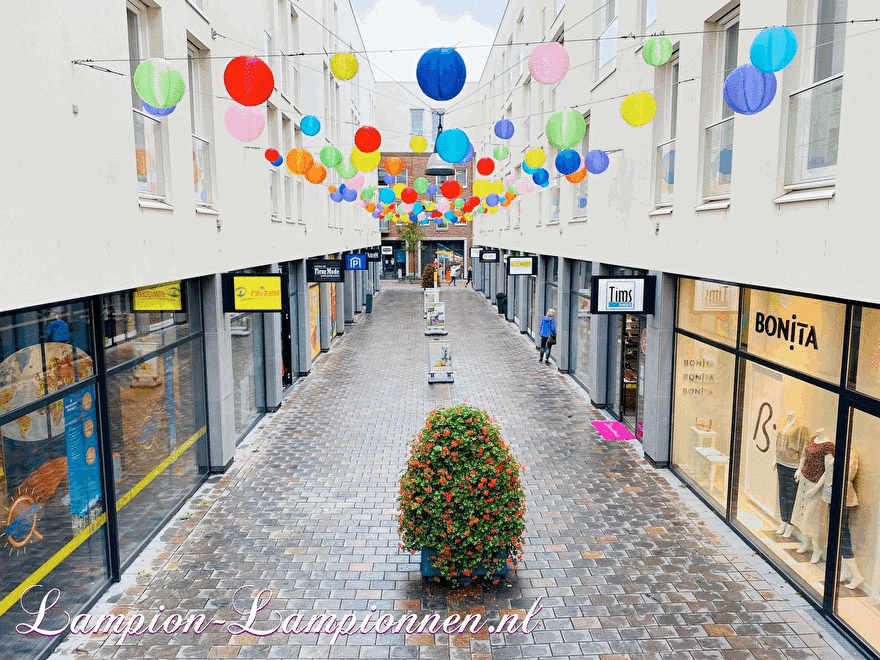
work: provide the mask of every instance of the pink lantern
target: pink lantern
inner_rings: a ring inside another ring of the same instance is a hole
[[[436,203],[436,210],[442,213],[444,213],[449,210],[450,206],[449,200],[444,198],[440,198]]]
[[[231,136],[237,140],[244,142],[251,142],[260,136],[264,130],[266,121],[261,108],[255,107],[248,107],[237,104],[233,104],[229,107],[224,116],[224,123]]]
[[[567,51],[563,45],[555,41],[547,43],[540,44],[533,49],[529,57],[529,70],[533,78],[538,82],[544,84],[554,84],[560,81],[567,73],[569,66],[569,57]]]
[[[510,185],[514,185],[516,182],[516,176],[513,174],[509,174],[504,177],[505,184]]]
[[[358,173],[357,175],[350,179],[346,179],[345,182],[346,186],[350,188],[359,189],[363,186],[364,180],[364,176],[362,173]]]

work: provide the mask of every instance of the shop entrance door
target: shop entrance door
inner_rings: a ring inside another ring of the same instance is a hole
[[[608,351],[608,407],[615,417],[623,422],[641,439],[641,419],[643,412],[644,370],[644,355],[641,348],[641,336],[646,327],[646,316],[613,314],[609,316],[608,331],[609,342]]]

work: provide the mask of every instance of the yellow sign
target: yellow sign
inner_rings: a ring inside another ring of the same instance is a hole
[[[273,310],[282,311],[281,276],[233,276],[233,297],[235,309],[239,311],[255,310],[260,311]]]
[[[180,280],[152,286],[134,289],[132,303],[133,311],[183,311]]]

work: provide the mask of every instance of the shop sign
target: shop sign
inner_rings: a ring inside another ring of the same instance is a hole
[[[533,256],[509,256],[506,261],[508,276],[527,275],[537,275],[537,259]]]
[[[313,283],[318,282],[344,282],[343,262],[340,260],[307,260],[307,269],[306,267],[307,282]]]
[[[479,259],[482,248],[478,247],[471,247],[470,250],[470,257]]]
[[[368,262],[381,262],[381,251],[377,248],[372,248],[370,249],[364,250],[364,254],[365,254]]]
[[[224,312],[230,313],[239,312],[285,312],[288,305],[286,288],[281,274],[258,275],[242,275],[224,274],[222,279]]]
[[[695,312],[707,312],[736,311],[738,303],[738,287],[699,280],[695,280],[694,285],[694,295],[693,308]]]
[[[500,254],[499,250],[489,250],[481,249],[479,254],[479,258],[481,262],[488,263],[495,263],[500,262]]]
[[[182,288],[181,281],[173,281],[152,286],[136,288],[132,293],[132,310],[136,312],[163,311],[183,312]]]
[[[591,313],[602,313],[653,314],[656,280],[655,276],[636,277],[594,276],[592,280],[591,307]]]
[[[816,326],[797,321],[797,315],[793,314],[788,318],[760,312],[756,312],[754,322],[752,326],[756,333],[765,334],[770,338],[790,342],[789,350],[794,350],[795,345],[812,348],[818,350]]]
[[[393,253],[393,246],[388,245],[385,245],[381,246],[381,253],[384,255],[392,255]]]
[[[345,255],[345,270],[367,270],[367,256],[363,253],[354,253]]]

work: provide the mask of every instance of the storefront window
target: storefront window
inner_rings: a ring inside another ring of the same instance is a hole
[[[880,310],[871,308],[855,307],[853,318],[853,335],[851,344],[857,351],[849,376],[849,388],[880,400]]]
[[[744,361],[743,414],[739,472],[740,476],[736,517],[772,555],[791,569],[820,596],[823,590],[825,549],[828,525],[828,506],[822,499],[822,490],[828,465],[825,456],[833,455],[838,409],[838,395],[750,361]]]
[[[572,292],[571,299],[571,330],[570,367],[572,376],[586,389],[588,382],[589,360],[590,329],[591,325],[589,289]]]
[[[231,320],[232,370],[234,393],[235,427],[236,435],[241,439],[254,424],[265,409],[263,340],[262,325],[262,314],[258,313],[235,315]]]
[[[334,282],[329,283],[330,299],[330,313],[331,333],[331,337],[335,337],[338,333],[337,328],[337,283]]]
[[[680,471],[707,497],[714,501],[719,509],[726,510],[728,484],[734,383],[736,379],[734,354],[679,334],[676,343],[674,387],[672,465]]]
[[[731,285],[681,278],[679,286],[678,327],[698,335],[734,347],[736,343],[737,319],[739,300],[739,288]]]
[[[837,385],[840,379],[845,313],[845,305],[782,293],[751,289],[746,289],[744,297],[742,349],[752,354],[775,362],[784,364],[791,368]]]
[[[880,648],[880,560],[880,546],[877,541],[880,527],[880,457],[877,452],[877,439],[880,435],[880,419],[855,409],[851,415],[850,432],[850,446],[840,540],[839,586],[835,606],[836,613],[875,649]]]
[[[321,352],[320,337],[320,301],[319,284],[313,283],[309,285],[309,303],[311,342],[311,358],[314,359]]]

